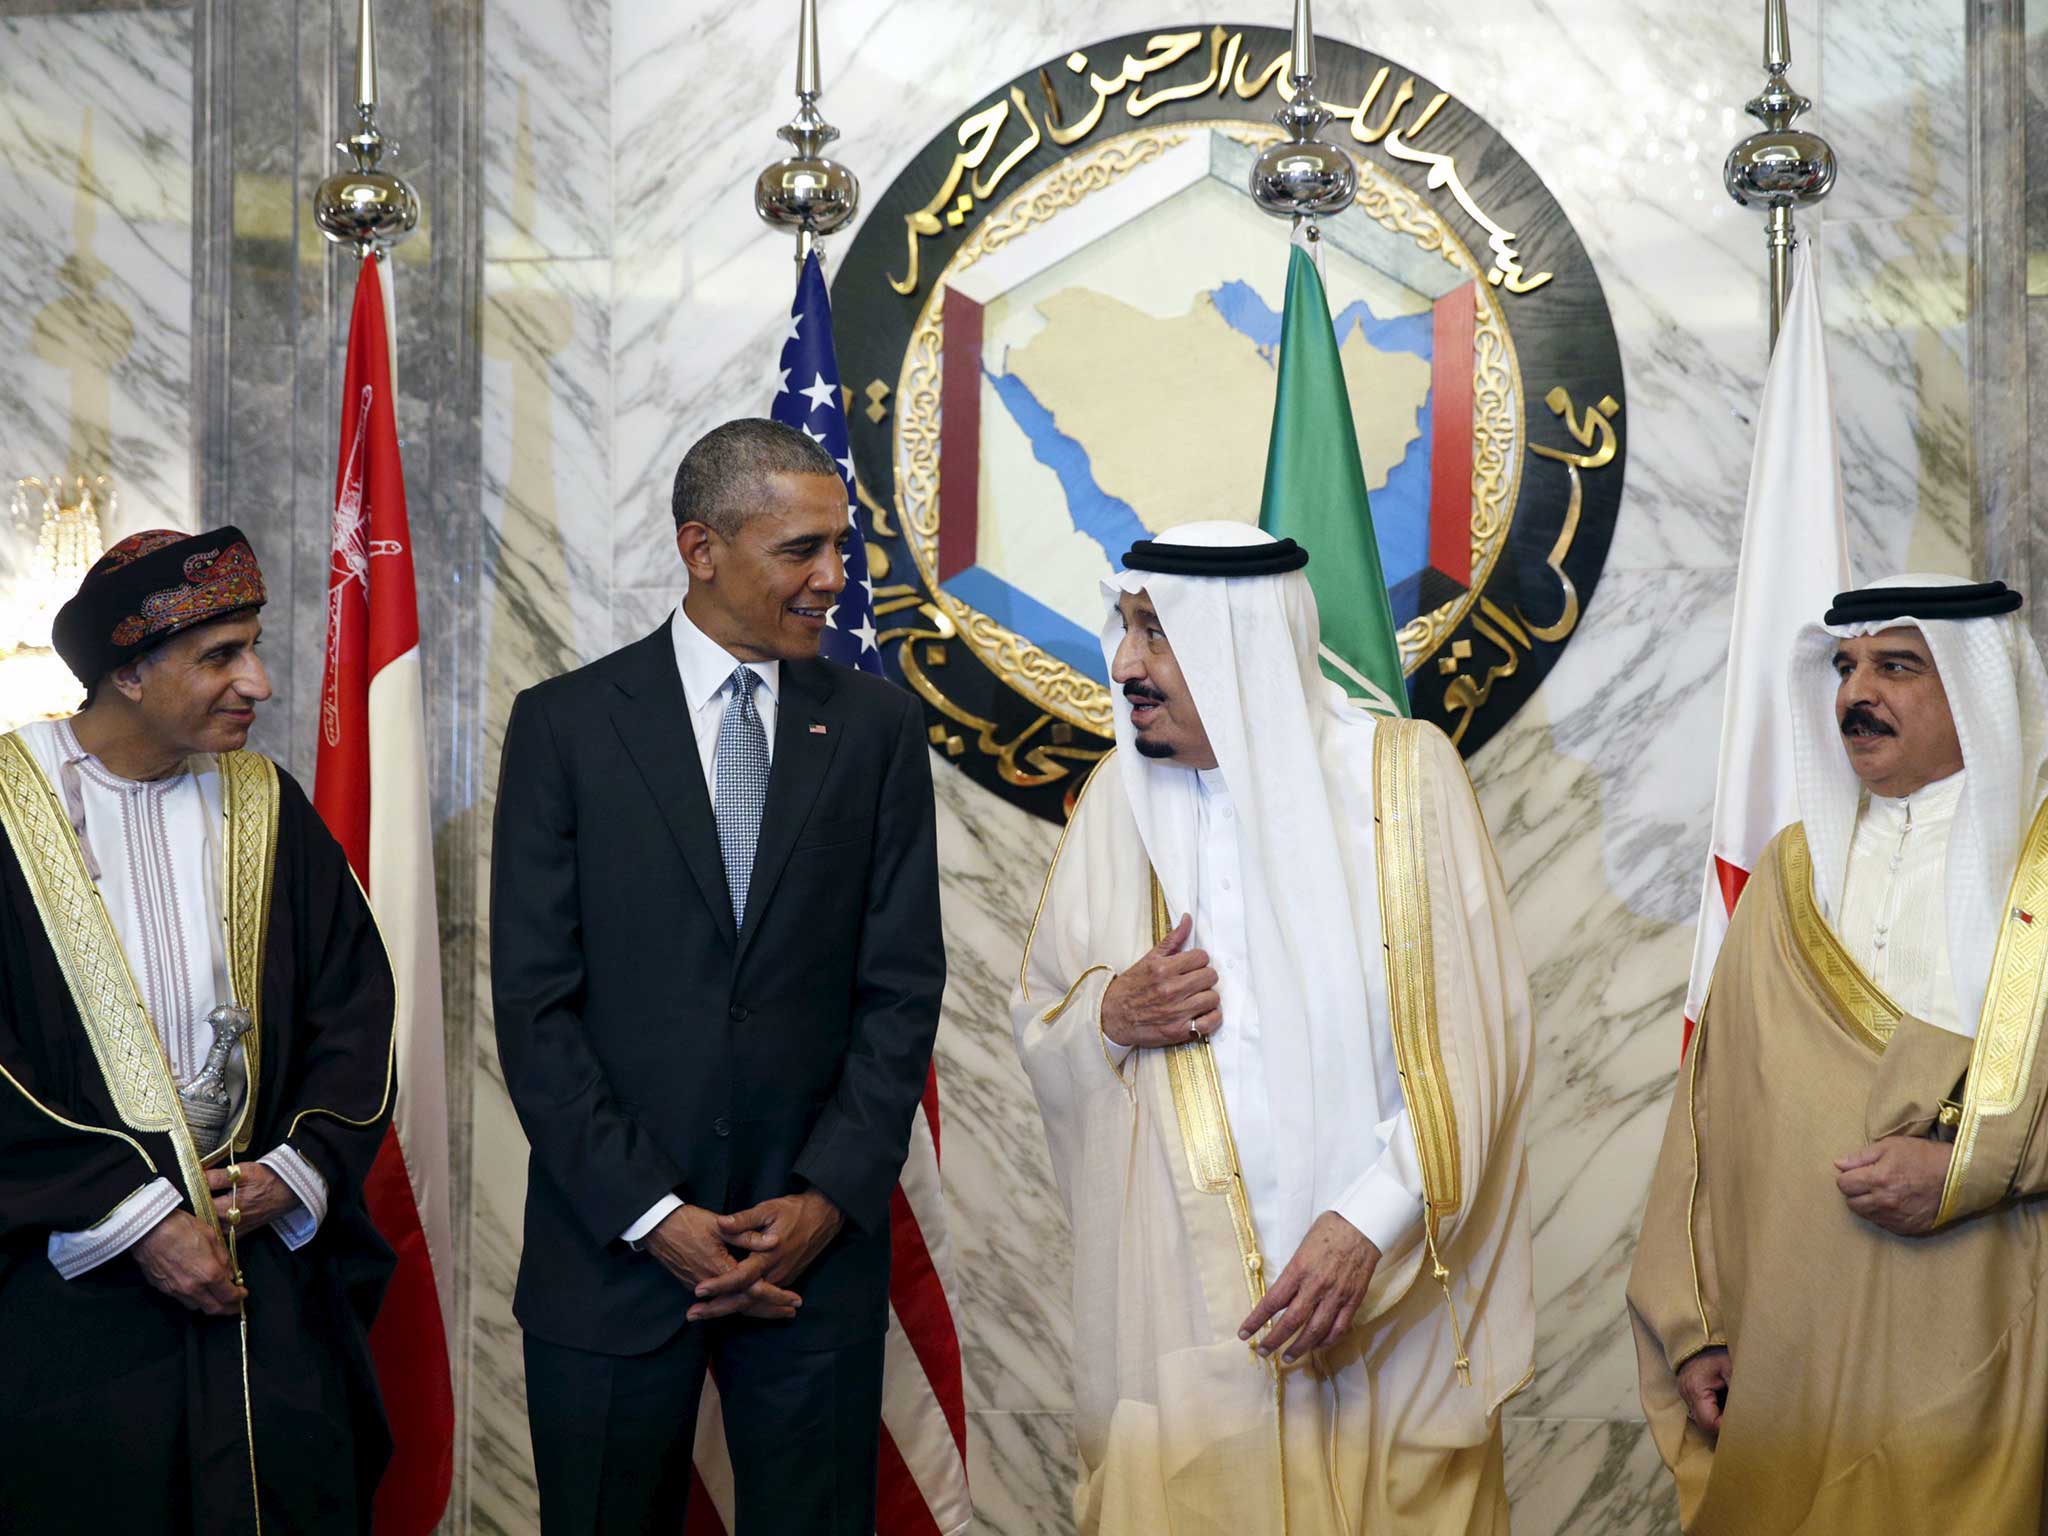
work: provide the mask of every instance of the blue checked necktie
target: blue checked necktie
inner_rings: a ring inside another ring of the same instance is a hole
[[[763,681],[749,666],[738,666],[727,683],[730,691],[718,734],[715,752],[714,811],[736,930],[743,922],[770,772],[770,760],[764,728],[754,702],[753,689]]]

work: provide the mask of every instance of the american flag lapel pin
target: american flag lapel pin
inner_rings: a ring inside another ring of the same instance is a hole
[[[822,736],[828,734],[828,726],[822,722],[813,721],[808,728],[810,734]]]

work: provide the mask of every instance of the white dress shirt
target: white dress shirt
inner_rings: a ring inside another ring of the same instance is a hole
[[[755,692],[755,704],[766,738],[772,765],[779,691],[779,660],[742,662],[696,626],[680,604],[672,616],[672,633],[678,669],[708,795],[716,798],[715,761],[717,738],[730,695],[732,674],[737,665],[746,664],[765,684]],[[663,1196],[621,1235],[626,1242],[636,1245],[684,1201],[672,1193]]]
[[[1189,947],[1205,949],[1218,976],[1221,1023],[1210,1039],[1256,1230],[1267,1234],[1277,1229],[1274,1213],[1287,1204],[1281,1168],[1306,1162],[1279,1156],[1283,1138],[1313,1139],[1314,1128],[1304,1124],[1298,1107],[1271,1102],[1265,1054],[1265,1029],[1247,967],[1248,943],[1235,804],[1218,770],[1201,770],[1196,910]],[[1346,1192],[1331,1207],[1384,1253],[1391,1252],[1423,1215],[1423,1183],[1399,1076],[1391,1030],[1384,1021],[1371,1021],[1377,1102],[1351,1122],[1347,1143],[1353,1165],[1340,1171]],[[1130,1050],[1104,1038],[1111,1060],[1120,1066]],[[1268,1254],[1275,1276],[1292,1254]]]
[[[180,773],[149,782],[121,779],[81,747],[69,721],[30,723],[20,733],[67,809],[145,1008],[164,1044],[174,1081],[184,1082],[202,1067],[213,1039],[206,1018],[216,1006],[231,999],[220,898],[222,803],[217,762],[212,756],[193,757]],[[87,1231],[52,1233],[47,1244],[48,1258],[65,1278],[73,1278],[124,1252],[182,1204],[179,1189],[160,1176],[146,1183]],[[327,1209],[327,1187],[321,1174],[291,1146],[282,1145],[259,1158],[297,1197],[299,1204],[270,1224],[291,1249],[313,1237]],[[230,1123],[240,1112],[247,1089],[245,1052],[238,1043],[229,1061]]]
[[[1877,986],[1910,1015],[1956,1034],[1974,1036],[1977,1020],[1959,1020],[1951,970],[1947,929],[1946,866],[1950,837],[1966,777],[1961,771],[1900,800],[1867,794],[1859,811],[1852,841],[1837,933],[1851,956]]]

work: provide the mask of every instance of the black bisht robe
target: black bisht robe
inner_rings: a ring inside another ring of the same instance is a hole
[[[185,1193],[170,1135],[132,1131],[120,1120],[11,842],[0,832],[0,1238],[0,1529],[44,1536],[115,1531],[230,1536],[253,1534],[251,1439],[265,1535],[369,1531],[372,1496],[391,1448],[366,1341],[393,1259],[365,1213],[360,1192],[392,1113],[393,976],[371,914],[338,846],[297,784],[279,770],[276,858],[261,986],[260,1074],[246,1161],[288,1142],[325,1177],[329,1208],[314,1240],[292,1253],[273,1230],[246,1234],[239,1243],[247,1297],[247,1401],[237,1320],[193,1313],[149,1286],[131,1253],[67,1281],[45,1253],[52,1230],[87,1230],[159,1173]]]

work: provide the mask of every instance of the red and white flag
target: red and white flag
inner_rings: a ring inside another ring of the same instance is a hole
[[[1819,620],[1835,594],[1851,586],[1838,443],[1810,237],[1795,252],[1792,286],[1759,412],[1734,602],[1711,840],[1685,1012],[1685,1040],[1690,1040],[1736,900],[1770,837],[1800,817],[1794,776],[1789,675],[1794,638],[1801,626]]]
[[[371,901],[396,979],[396,1113],[364,1188],[369,1215],[398,1258],[370,1343],[394,1443],[393,1457],[375,1500],[375,1529],[386,1536],[423,1536],[440,1522],[452,1477],[453,1413],[446,1286],[452,1272],[448,1144],[439,956],[417,599],[395,412],[396,380],[386,261],[365,258],[355,293],[344,378],[328,601],[327,640],[314,801]]]

